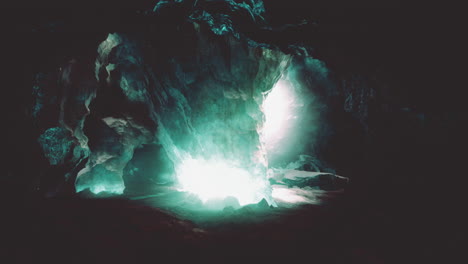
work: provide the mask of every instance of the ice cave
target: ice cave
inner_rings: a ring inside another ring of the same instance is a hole
[[[444,165],[432,153],[448,153],[436,139],[445,133],[442,127],[454,127],[457,119],[438,108],[455,109],[456,104],[428,88],[438,85],[436,80],[422,82],[429,67],[412,64],[418,53],[407,48],[413,35],[410,16],[397,7],[382,8],[366,2],[362,9],[352,5],[342,8],[316,1],[246,0],[139,0],[90,5],[50,3],[51,7],[19,7],[4,16],[14,22],[8,67],[19,71],[5,87],[12,87],[8,99],[8,134],[5,153],[10,153],[1,186],[6,201],[15,200],[6,220],[12,228],[5,233],[10,241],[12,263],[48,262],[53,263],[148,263],[168,257],[172,262],[197,260],[221,263],[229,256],[258,257],[262,261],[307,259],[319,263],[390,263],[401,258],[416,242],[425,246],[424,231],[401,242],[410,215],[419,220],[413,208],[425,208],[425,202],[410,205],[406,202],[422,189],[433,193],[422,197],[433,197],[438,187],[421,188],[452,165]],[[413,258],[411,263],[421,263],[418,258],[431,259],[427,250]]]
[[[321,132],[325,102],[315,95],[301,78],[307,77],[309,82],[332,86],[325,63],[310,56],[304,47],[295,47],[288,53],[263,43],[258,43],[241,35],[229,19],[217,14],[209,14],[199,2],[200,8],[195,8],[190,15],[180,22],[183,29],[175,30],[171,36],[163,40],[144,34],[138,36],[117,32],[111,33],[96,47],[97,55],[94,62],[71,59],[56,73],[38,73],[35,88],[37,95],[34,106],[36,118],[41,121],[41,113],[49,107],[39,96],[50,97],[51,85],[40,77],[53,74],[65,92],[57,99],[60,106],[57,127],[45,128],[38,140],[51,165],[73,164],[73,171],[66,172],[67,181],[73,182],[77,193],[88,191],[94,194],[123,195],[140,192],[145,195],[158,194],[158,183],[152,190],[128,190],[126,185],[131,185],[131,181],[159,182],[176,190],[192,194],[204,204],[218,204],[219,209],[223,209],[223,200],[233,200],[240,206],[258,203],[264,199],[270,206],[278,206],[272,195],[273,186],[270,181],[289,171],[308,164],[314,173],[305,177],[317,177],[321,172],[333,178],[333,169],[325,166],[313,153],[315,140]],[[262,2],[253,2],[249,5],[226,2],[233,14],[249,12],[254,20],[261,24],[264,10]],[[155,161],[147,158],[143,163],[134,153],[153,146],[160,150],[153,154]],[[174,3],[161,1],[153,9],[154,14],[163,14]],[[156,161],[161,165],[151,171],[141,169]]]

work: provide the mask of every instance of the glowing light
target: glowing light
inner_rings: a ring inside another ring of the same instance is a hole
[[[291,83],[283,79],[278,81],[272,89],[268,93],[262,105],[262,110],[265,115],[265,121],[261,131],[263,140],[268,151],[276,147],[277,143],[287,135],[289,127],[290,120],[295,118],[293,111],[295,101],[295,95]]]
[[[92,193],[97,194],[104,192],[106,192],[114,194],[122,194],[124,190],[124,187],[120,186],[114,186],[98,185],[94,185],[89,188]]]
[[[183,151],[179,152],[177,148],[172,148],[177,150],[176,176],[180,185],[180,190],[195,194],[206,205],[213,200],[222,200],[228,197],[235,197],[241,206],[259,202],[264,198],[272,205],[277,205],[272,198],[271,187],[267,179],[267,173],[261,170],[257,171],[244,167],[238,162],[221,158],[217,158],[216,153],[213,158],[199,158]],[[265,116],[265,121],[257,130],[260,136],[261,143],[254,155],[254,161],[268,168],[267,154],[270,151],[279,151],[281,146],[295,124],[292,120],[296,118],[296,114],[300,99],[297,95],[292,84],[288,80],[282,79],[266,94],[265,100],[260,107]],[[290,202],[304,202],[308,199],[297,194],[280,190],[275,193],[280,200],[286,200]],[[216,145],[205,144],[206,148],[212,147],[215,153],[218,149]],[[206,133],[209,139],[213,135]]]
[[[290,188],[283,186],[279,185],[275,185],[273,188],[272,195],[275,200],[281,202],[293,204],[312,204],[317,203],[317,200],[312,190],[312,189],[306,187],[302,189],[297,187]]]
[[[186,191],[195,194],[204,202],[213,199],[223,199],[230,196],[236,198],[241,206],[248,204],[257,203],[265,197],[264,193],[268,183],[260,177],[253,177],[247,170],[234,166],[232,162],[221,160],[210,160],[187,158],[177,168],[178,179],[183,191]]]

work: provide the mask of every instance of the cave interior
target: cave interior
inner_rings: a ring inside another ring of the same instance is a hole
[[[464,150],[467,116],[457,76],[462,76],[452,61],[457,41],[449,37],[450,30],[423,7],[409,7],[399,1],[389,3],[332,1],[190,0],[140,0],[128,2],[74,3],[15,4],[2,10],[8,36],[4,40],[6,53],[2,63],[9,69],[3,99],[6,133],[5,164],[0,184],[2,199],[2,236],[7,263],[150,263],[167,259],[172,262],[200,261],[227,262],[229,256],[254,262],[305,260],[318,263],[427,263],[452,258],[456,254],[438,254],[445,249],[454,250],[468,237],[458,226],[463,185],[458,183],[463,155],[452,155]],[[443,74],[448,68],[450,77]]]

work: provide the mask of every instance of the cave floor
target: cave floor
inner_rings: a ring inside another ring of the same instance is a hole
[[[93,199],[78,197],[28,200],[23,208],[17,208],[15,220],[7,229],[10,243],[7,249],[8,257],[13,259],[12,263],[151,263],[168,258],[172,262],[199,261],[222,263],[235,260],[286,261],[306,259],[316,263],[390,263],[400,254],[392,246],[398,239],[393,233],[394,227],[376,210],[356,212],[357,208],[349,204],[345,193],[335,193],[331,195],[324,195],[322,204],[311,204],[292,207],[273,207],[253,205],[234,210],[210,211],[194,211],[179,203],[181,199],[173,195],[164,198],[160,196],[138,197],[138,199],[110,198]]]

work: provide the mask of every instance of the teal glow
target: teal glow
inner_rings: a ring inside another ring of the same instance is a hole
[[[100,159],[100,163],[93,166],[88,166],[86,167],[78,173],[75,185],[76,192],[80,192],[88,188],[92,193],[97,194],[104,192],[114,194],[123,194],[125,187],[121,173],[116,171],[110,164],[105,164],[105,161],[101,160]]]
[[[104,192],[115,194],[122,194],[124,190],[124,187],[122,186],[117,186],[101,185],[97,184],[90,187],[90,191],[95,194],[98,194]]]
[[[293,110],[297,100],[291,83],[283,79],[278,81],[272,89],[268,93],[262,105],[262,110],[265,116],[265,121],[261,130],[262,138],[266,147],[266,151],[270,151],[278,147],[278,143],[282,141],[288,134],[290,126],[292,120],[297,118]]]
[[[271,90],[264,94],[264,102],[259,106],[265,117],[264,122],[256,125],[242,113],[235,109],[229,110],[229,104],[220,105],[212,104],[206,105],[211,108],[203,112],[212,114],[219,111],[218,106],[224,113],[232,111],[229,119],[217,117],[204,119],[198,131],[200,136],[199,141],[204,148],[195,152],[187,153],[177,150],[181,155],[176,167],[176,175],[182,190],[195,194],[205,203],[209,200],[235,197],[241,206],[259,202],[265,197],[270,204],[276,205],[271,196],[271,187],[267,179],[267,172],[268,162],[266,158],[269,151],[280,151],[286,137],[290,134],[293,121],[296,117],[296,111],[300,103],[293,86],[288,80],[281,79]],[[246,126],[257,127],[256,132],[260,140],[255,148],[251,148],[252,141],[245,140],[232,128]],[[251,161],[245,159],[245,153],[253,156]]]
[[[244,169],[235,166],[234,163],[224,160],[209,160],[188,158],[182,161],[177,170],[178,179],[181,185],[181,190],[196,194],[204,203],[209,200],[214,199],[223,199],[227,197],[235,197],[241,206],[248,204],[257,203],[267,195],[264,194],[267,184],[261,177],[256,177]]]
[[[42,148],[44,155],[48,158],[50,165],[57,165],[61,164],[65,162],[66,158],[72,150],[73,140],[70,133],[67,129],[60,127],[54,127],[47,129],[44,133],[39,136],[38,141]]]

